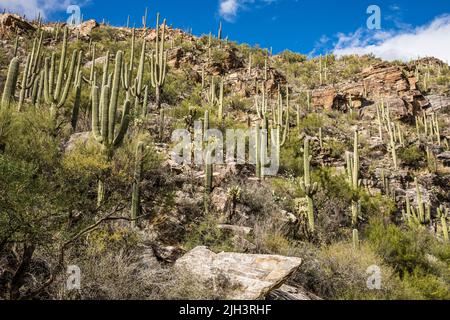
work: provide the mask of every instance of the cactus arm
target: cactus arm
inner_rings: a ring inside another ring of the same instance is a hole
[[[59,97],[59,101],[57,104],[57,109],[61,108],[63,106],[67,99],[70,87],[72,83],[73,76],[75,68],[76,59],[77,53],[75,50],[72,55],[71,61],[70,64],[69,71],[64,88],[63,92],[62,90],[62,95]],[[55,96],[55,101],[57,101],[58,100]]]
[[[115,132],[115,124],[116,118],[117,106],[119,95],[120,76],[121,72],[123,57],[123,51],[118,51],[116,55],[116,60],[113,79],[109,109],[108,140],[110,144],[113,143],[114,136]]]
[[[145,38],[143,41],[141,55],[137,74],[137,78],[136,95],[139,96],[140,96],[142,92],[144,73],[145,53],[146,47],[146,43]]]
[[[102,85],[103,86],[108,84],[108,80],[109,62],[110,52],[108,51],[105,56],[105,62],[103,66],[103,70]]]
[[[56,54],[54,53],[52,53],[50,61],[49,74],[48,79],[49,91],[48,91],[50,96],[53,97],[54,87],[54,82],[55,68],[55,64]],[[47,101],[47,103],[51,103],[51,102],[53,99],[49,97],[49,98]]]
[[[99,103],[100,105],[99,96],[99,88],[95,85],[92,90],[92,131],[95,139],[100,143],[103,141],[99,120]]]
[[[102,141],[106,144],[108,144],[108,124],[109,126],[108,111],[109,113],[108,107],[110,91],[110,87],[108,86],[103,86],[100,100],[101,120],[101,131]]]
[[[144,89],[143,106],[142,113],[143,117],[146,117],[147,113],[148,99],[148,85],[146,85]]]
[[[56,86],[54,94],[54,101],[58,100],[61,95],[62,85],[64,74],[64,70],[66,62],[67,50],[67,41],[68,29],[67,26],[64,30],[63,44],[62,47],[60,62],[59,67],[57,79]]]
[[[80,70],[77,78],[77,82],[75,92],[75,97],[74,102],[71,119],[71,125],[73,130],[75,131],[77,126],[79,111],[81,99],[81,89],[82,77],[82,73]]]
[[[130,105],[131,105],[130,101],[126,101],[123,107],[123,112],[121,122],[118,133],[113,142],[113,146],[116,147],[120,146],[122,143],[129,126],[130,118],[129,114],[130,110]]]

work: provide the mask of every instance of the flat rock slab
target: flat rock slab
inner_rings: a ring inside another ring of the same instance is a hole
[[[183,272],[187,272],[205,286],[205,290],[213,290],[218,295],[220,299],[235,300],[257,300],[265,298],[269,292],[281,286],[289,277],[293,273],[299,268],[302,262],[300,258],[288,257],[273,255],[258,255],[235,253],[228,253],[224,252],[216,254],[205,247],[197,247],[176,261],[175,268]]]

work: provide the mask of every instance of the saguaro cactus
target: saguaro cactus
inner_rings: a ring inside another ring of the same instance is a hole
[[[218,109],[218,119],[219,123],[222,123],[223,119],[223,107],[224,87],[224,83],[222,78],[220,84],[219,88],[219,92]]]
[[[33,87],[35,85],[37,76],[40,72],[41,52],[41,48],[43,36],[42,31],[39,38],[35,38],[33,42],[33,47],[31,53],[27,57],[25,67],[23,71],[23,75],[22,80],[20,84],[20,90],[18,107],[18,111],[22,110],[24,102],[27,97],[27,95]]]
[[[136,75],[133,81],[132,79],[133,75],[134,63],[135,32],[133,28],[130,54],[130,63],[125,63],[124,67],[122,67],[121,78],[121,82],[122,86],[127,92],[127,94],[133,96],[135,100],[134,102],[134,106],[136,114],[142,115],[146,115],[147,111],[146,109],[147,107],[145,101],[147,98],[147,86],[144,86],[144,72],[145,62],[146,42],[145,37],[142,42],[141,53],[138,67]]]
[[[9,66],[8,73],[3,92],[1,105],[0,106],[2,108],[9,108],[10,104],[14,97],[19,71],[19,62],[18,58],[14,57],[11,61]]]
[[[261,135],[260,126],[258,122],[255,126],[255,158],[256,165],[255,170],[255,174],[258,179],[261,179],[262,175],[262,171],[261,158]]]
[[[74,72],[77,55],[76,49],[73,53],[67,75],[65,76],[67,48],[67,39],[68,29],[64,28],[64,34],[63,43],[61,51],[61,56],[59,64],[58,74],[56,80],[56,86],[54,82],[56,69],[55,67],[56,53],[52,54],[51,58],[46,58],[44,66],[44,95],[46,103],[51,105],[51,112],[53,120],[56,122],[59,109],[63,107],[67,99]],[[65,84],[63,83],[65,78]]]
[[[303,154],[304,173],[303,177],[300,181],[300,188],[304,193],[306,197],[308,205],[308,228],[310,232],[314,232],[315,230],[314,205],[313,200],[313,196],[317,193],[318,189],[318,184],[311,182],[310,168],[312,157],[309,153],[309,139],[305,137],[304,141]]]
[[[161,107],[161,91],[163,86],[165,82],[167,69],[167,51],[164,50],[165,36],[166,20],[163,21],[162,28],[161,41],[159,38],[159,12],[157,15],[156,31],[155,46],[155,50],[151,53],[150,58],[150,69],[151,81],[152,85],[155,89],[155,93],[156,105],[158,109]]]
[[[358,250],[360,245],[359,237],[359,233],[357,229],[354,229],[352,234],[353,242],[353,246],[354,250]]]
[[[116,117],[119,94],[120,78],[123,55],[123,51],[118,51],[116,57],[114,73],[111,82],[112,89],[111,91],[109,83],[102,86],[100,99],[99,96],[99,88],[96,86],[93,87],[92,96],[92,129],[94,137],[102,146],[102,151],[110,162],[114,152],[122,143],[128,129],[129,123],[129,119],[130,101],[126,100],[123,107],[123,112],[119,129],[116,134]],[[99,186],[98,201],[100,205],[103,200],[104,196],[104,185],[100,179]]]
[[[443,234],[443,238],[446,243],[449,243],[449,233],[448,228],[447,221],[449,214],[449,210],[441,206],[442,207],[438,208],[438,215],[441,220],[441,229]]]
[[[140,198],[140,189],[141,177],[143,168],[144,146],[144,142],[139,142],[137,145],[136,150],[135,165],[133,183],[132,198],[131,221],[132,227],[135,227],[137,224],[137,219],[141,213]]]
[[[357,191],[359,189],[361,182],[359,178],[359,171],[360,165],[358,143],[358,133],[359,132],[355,131],[354,144],[354,151],[352,156],[350,153],[346,153],[347,170],[347,174],[348,182],[351,187],[353,191]],[[351,210],[352,216],[352,225],[356,225],[358,219],[360,208],[360,204],[357,200],[352,200]]]

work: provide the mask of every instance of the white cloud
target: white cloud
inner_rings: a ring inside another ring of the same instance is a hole
[[[278,0],[219,0],[219,15],[229,22],[233,22],[237,16],[239,11],[243,9],[248,8],[249,4],[255,4],[255,3],[259,5],[270,4]]]
[[[380,31],[373,33],[368,30],[360,29],[353,33],[349,34],[338,34],[338,41],[334,49],[334,53],[339,56],[351,54],[368,54],[372,53],[376,56],[389,61],[396,60],[408,61],[422,57],[432,56],[440,59],[444,61],[450,61],[450,15],[446,15],[435,18],[430,24],[410,30],[394,31]]]
[[[42,17],[47,18],[52,14],[58,11],[65,11],[69,5],[74,4],[80,4],[85,3],[88,1],[54,0],[0,0],[0,8],[1,10],[5,9],[9,12],[18,13],[22,15],[26,15],[27,18],[35,18],[40,11]]]

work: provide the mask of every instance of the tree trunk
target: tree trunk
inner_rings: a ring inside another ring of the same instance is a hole
[[[9,285],[9,298],[12,300],[18,300],[20,297],[20,288],[24,285],[25,281],[25,275],[29,269],[31,262],[35,249],[35,245],[31,244],[25,244],[23,250],[22,259],[12,279]]]

